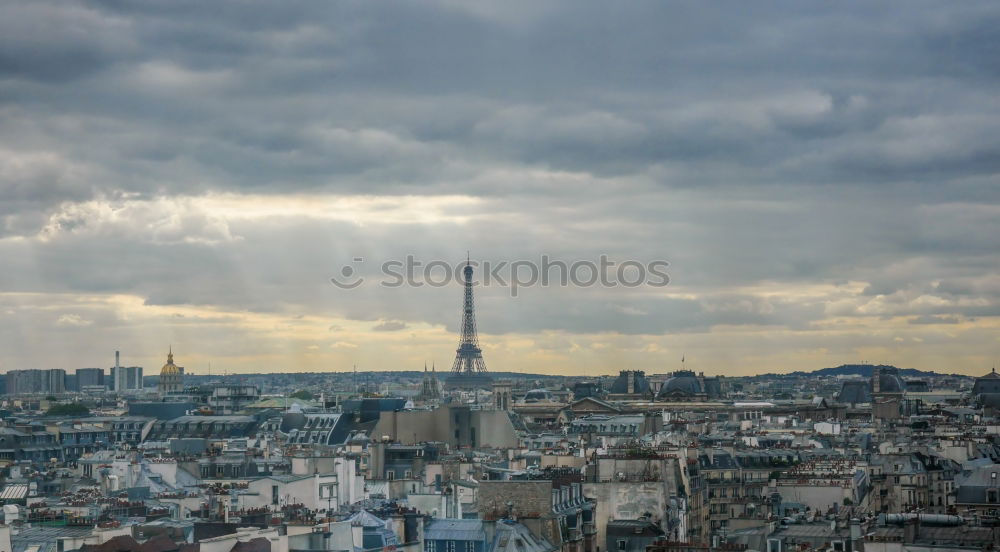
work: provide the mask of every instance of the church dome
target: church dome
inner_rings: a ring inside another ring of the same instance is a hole
[[[995,367],[993,371],[976,379],[972,391],[972,395],[979,395],[989,393],[1000,393],[1000,374],[996,374]]]
[[[898,370],[891,368],[878,368],[875,373],[874,377],[878,378],[879,388],[879,393],[901,393],[906,391],[906,385],[904,381],[899,375]]]
[[[527,392],[524,398],[524,402],[543,402],[552,400],[552,395],[548,390],[544,389],[532,389]]]
[[[659,392],[659,396],[664,396],[672,394],[697,395],[702,393],[702,386],[698,379],[692,371],[682,370],[676,372],[664,383]]]
[[[167,363],[163,365],[160,374],[161,376],[166,375],[178,375],[181,373],[179,367],[174,364],[173,358],[172,351],[168,354]]]

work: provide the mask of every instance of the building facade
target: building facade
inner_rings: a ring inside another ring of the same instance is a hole
[[[7,373],[7,384],[8,394],[14,395],[25,394],[57,394],[66,392],[65,384],[66,374],[64,369],[50,369],[48,370],[12,370]]]
[[[111,378],[113,385],[113,389],[118,392],[124,392],[143,389],[143,368],[136,366],[127,367],[118,366],[111,368]]]

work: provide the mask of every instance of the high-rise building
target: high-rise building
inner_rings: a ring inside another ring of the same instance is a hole
[[[113,390],[119,392],[124,392],[143,389],[143,368],[138,366],[125,367],[120,365],[120,354],[118,350],[115,353],[115,366],[111,368],[111,372],[110,377]]]
[[[47,393],[56,394],[65,392],[65,381],[66,375],[65,370],[61,369],[33,370],[12,370],[7,373],[7,393],[12,395],[23,394],[38,394]]]
[[[139,390],[143,389],[143,368],[138,366],[131,366],[129,367],[121,366],[119,367],[113,367],[111,371],[111,379],[115,390],[120,392],[134,390]]]
[[[82,368],[76,370],[77,387],[81,390],[89,386],[105,386],[105,373],[103,369],[99,368]]]

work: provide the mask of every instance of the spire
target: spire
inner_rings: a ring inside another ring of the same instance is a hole
[[[424,363],[424,372],[425,374],[427,373],[427,369],[426,360]]]
[[[169,364],[173,364],[172,346],[171,344],[168,348],[168,352],[167,363]]]

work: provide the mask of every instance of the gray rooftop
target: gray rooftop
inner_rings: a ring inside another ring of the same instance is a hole
[[[479,541],[485,540],[486,536],[482,521],[477,519],[438,519],[432,521],[428,526],[425,532],[425,539],[430,540],[450,540]]]

